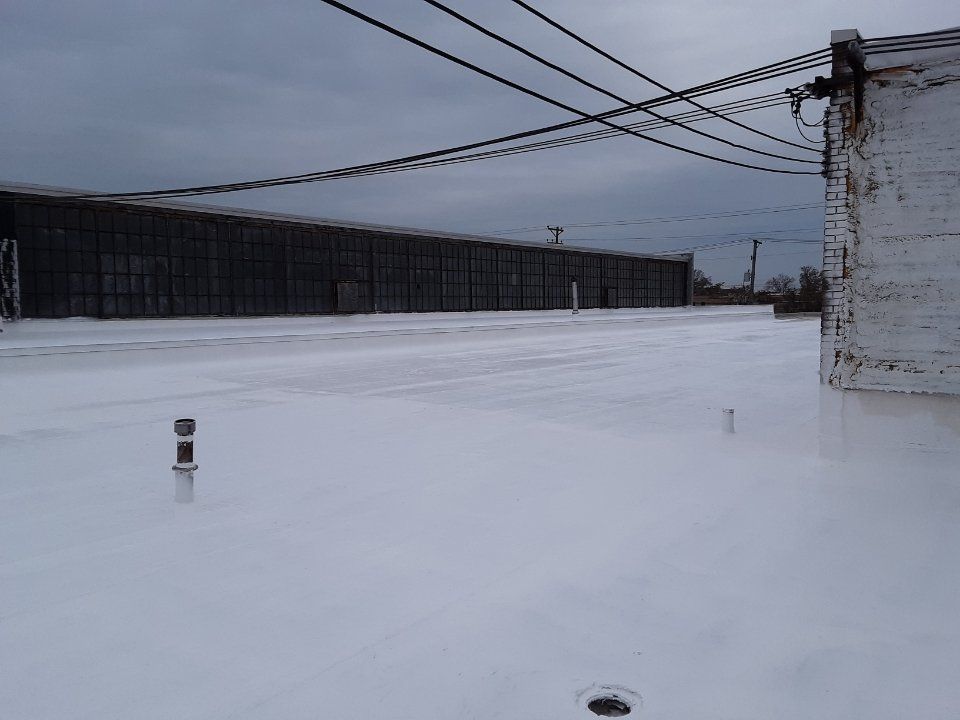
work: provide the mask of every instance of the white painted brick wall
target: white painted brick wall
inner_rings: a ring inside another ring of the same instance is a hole
[[[843,274],[848,215],[848,178],[849,168],[847,134],[846,128],[851,125],[853,116],[852,95],[847,92],[836,92],[830,101],[825,119],[828,160],[826,179],[824,230],[823,268],[826,285],[821,322],[821,377],[823,381],[831,381],[839,356],[838,350],[841,338],[843,299]],[[849,68],[842,62],[842,52],[835,51],[833,74],[849,73]]]
[[[824,266],[828,289],[822,320],[821,377],[826,382],[845,389],[872,389],[960,394],[960,140],[960,56],[887,69],[872,69],[864,85],[863,121],[856,123],[851,94],[833,97],[828,112],[829,171],[827,175],[824,245]]]

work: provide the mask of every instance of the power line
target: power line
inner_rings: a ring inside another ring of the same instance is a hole
[[[520,154],[542,149],[548,149],[615,137],[624,134],[619,131],[600,130],[586,133],[470,154],[406,164],[391,164],[391,161],[369,165],[370,169],[347,169],[327,171],[305,179],[300,179],[281,184],[293,184],[301,182],[318,182],[330,179],[342,179],[400,172],[408,170],[436,167],[477,160]],[[152,197],[179,197],[273,186],[281,183],[262,181],[260,185],[248,184],[237,184],[217,189],[213,186],[192,189],[163,191],[152,193],[95,194],[76,196],[76,199],[148,199]],[[764,95],[760,99],[750,98],[729,102],[717,107],[732,106],[730,113],[741,113],[790,103],[786,100],[763,104]],[[648,129],[659,129],[670,125],[654,120],[648,120],[626,126]],[[699,117],[685,117],[683,122],[697,122],[710,117],[698,112]],[[697,112],[691,111],[673,117],[690,116]],[[438,151],[426,155],[438,155],[445,151]]]
[[[952,37],[960,35],[960,29],[954,28],[949,30],[931,31],[920,33],[888,36],[864,39],[864,44],[876,45],[905,44],[926,42],[948,37]]]
[[[808,255],[812,250],[804,250],[802,251],[794,251],[783,253],[765,253],[764,258],[784,256],[803,255]],[[702,257],[698,260],[704,262],[719,261],[733,259],[742,259],[745,257],[741,255],[730,256],[710,257]]]
[[[588,124],[591,119],[579,118],[560,123],[480,141],[388,160],[323,171],[249,181],[145,191],[114,193],[93,193],[76,196],[72,199],[123,200],[144,200],[153,198],[182,197],[288,185],[342,178],[381,169],[392,171],[405,163],[420,162],[449,155],[536,136]],[[702,96],[816,68],[830,62],[830,49],[825,49],[804,54],[688,88],[681,92],[687,96]],[[630,106],[617,108],[600,113],[599,117],[615,117],[634,112],[640,107],[654,107],[675,102],[676,94],[667,94]],[[618,129],[614,134],[621,134]]]
[[[600,221],[588,223],[566,223],[564,227],[591,227],[651,224],[720,219],[753,215],[770,214],[820,208],[824,207],[823,202],[814,203],[756,208],[740,210],[722,211],[682,216],[668,216],[629,220],[622,220]],[[494,235],[500,235],[516,233],[539,229],[539,225],[500,231],[485,234]]]
[[[431,167],[436,167],[470,161],[520,154],[537,150],[569,146],[622,136],[624,132],[609,130],[600,130],[558,138],[455,157],[367,170],[362,170],[337,176],[329,179],[338,179],[342,177],[361,177]],[[670,127],[670,123],[662,123],[656,120],[648,120],[643,122],[623,125],[626,128],[652,130]],[[734,114],[790,104],[788,100],[737,108],[723,114]],[[698,117],[682,117],[683,124],[711,119],[710,115],[698,113]],[[691,115],[697,111],[671,116],[675,118],[687,115]],[[539,225],[532,229],[542,229]],[[740,103],[748,101],[736,101]]]
[[[760,166],[720,157],[681,146],[627,129],[610,122],[606,119],[579,109],[478,66],[415,37],[346,5],[336,0],[319,0],[371,25],[451,62],[520,92],[588,120],[598,122],[608,127],[623,131],[644,140],[702,158],[749,169],[780,174],[803,175],[819,175],[820,172],[793,170]]]
[[[494,150],[413,164],[407,164],[384,169],[375,168],[370,170],[352,172],[332,179],[343,177],[360,177],[430,167],[436,167],[463,162],[506,156],[539,150],[569,146],[618,137],[625,134],[621,131],[600,130],[590,132]],[[670,126],[670,123],[662,123],[656,120],[648,120],[640,123],[624,124],[624,128],[651,130],[662,129]],[[790,104],[788,100],[735,109],[723,114],[736,114]],[[701,113],[698,117],[683,118],[682,124],[712,119],[712,116]]]
[[[755,237],[744,238],[678,249],[659,251],[655,253],[659,255],[694,252],[701,252],[713,249],[719,249],[743,244],[759,240],[764,242],[777,243],[802,244],[818,245],[822,244],[822,239],[797,239],[769,238],[761,236],[753,236]]]
[[[789,105],[791,101],[780,99],[773,100],[765,99],[745,99],[715,106],[724,116]],[[534,147],[538,146],[551,147],[580,143],[572,141],[583,141],[607,139],[622,136],[622,132],[605,129],[597,130],[529,144],[518,147]],[[714,116],[696,111],[688,111],[667,117],[684,125],[710,119]],[[670,127],[671,122],[660,122],[654,119],[623,125],[628,128],[649,130]]]
[[[807,69],[807,65],[814,63],[814,68],[832,61],[832,48],[827,49],[814,51],[729,76],[719,81],[689,88],[681,92],[686,96],[691,96],[694,92],[706,87],[718,87],[722,85],[722,89],[727,89],[749,83],[773,78]],[[672,93],[669,97],[676,97],[678,93]]]
[[[542,141],[469,155],[463,157],[470,160],[506,156],[534,150],[557,148],[618,137],[625,133],[604,129]],[[757,103],[749,106],[738,107],[722,113],[729,115],[776,107],[789,104],[789,100]],[[669,117],[681,120],[682,125],[712,119],[712,116],[694,111]],[[670,123],[662,123],[656,120],[648,120],[639,123],[625,124],[624,127],[634,129],[654,130],[669,127]],[[438,160],[434,166],[450,164],[458,160],[446,161]],[[406,165],[400,169],[408,169]]]
[[[730,213],[701,216],[694,216],[687,218],[679,218],[656,220],[622,221],[616,221],[601,223],[568,224],[569,227],[625,226],[627,225],[650,224],[657,222],[677,222],[693,220],[714,219],[722,219],[765,214],[772,214],[802,210],[823,208],[823,203],[818,203],[780,209],[772,209],[764,211],[739,213]]]
[[[896,52],[937,49],[942,48],[955,47],[960,46],[960,37],[957,41],[951,42],[940,43],[929,45],[904,47],[901,45],[894,47],[883,47],[880,49],[874,49],[870,46],[862,48],[867,56]]]
[[[725,248],[752,242],[753,238],[745,238],[743,239],[735,240],[718,243],[707,244],[696,246],[676,249],[657,251],[653,254],[660,255],[680,254],[682,253],[701,252],[713,249],[718,249]]]
[[[622,240],[639,241],[684,240],[711,238],[716,238],[766,235],[775,234],[809,232],[823,233],[823,227],[815,228],[800,228],[777,230],[760,230],[726,233],[712,233],[693,235],[650,236],[614,237],[592,238],[570,238],[571,242],[618,241]]]
[[[626,105],[632,104],[629,100],[582,77],[554,63],[468,18],[462,14],[437,0],[423,0],[423,1],[483,34],[537,62],[591,89]],[[639,108],[644,112],[660,120],[669,122],[673,125],[698,135],[733,147],[764,156],[795,162],[821,165],[821,160],[807,160],[770,152],[742,145],[710,133],[696,129],[672,120],[647,108]],[[689,102],[702,111],[706,111],[721,119],[728,119],[723,116],[702,105],[691,100]],[[669,88],[648,78],[641,73],[636,73],[666,92],[674,92]],[[513,0],[533,12],[538,12],[518,0]],[[746,128],[733,120],[728,121]],[[681,95],[677,95],[682,99],[686,99]]]
[[[554,20],[522,0],[511,0],[517,5],[534,15],[564,34],[603,57],[640,78],[666,92],[672,93],[676,92],[665,85],[617,58]],[[801,145],[764,132],[729,118],[716,115],[729,123],[763,137],[791,146],[813,152],[819,152],[819,150]],[[676,93],[678,98],[687,102],[703,111],[710,111],[709,109],[680,93]],[[425,0],[433,5],[434,0]]]

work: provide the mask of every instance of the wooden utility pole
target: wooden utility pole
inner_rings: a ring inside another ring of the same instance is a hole
[[[750,284],[750,293],[751,301],[753,301],[755,294],[755,278],[757,250],[762,241],[756,239],[752,239],[753,245],[751,265]]]
[[[560,235],[564,230],[564,228],[559,226],[547,226],[548,231],[554,234],[554,240],[552,241],[548,240],[548,243],[557,244],[562,244],[562,241],[560,239]]]

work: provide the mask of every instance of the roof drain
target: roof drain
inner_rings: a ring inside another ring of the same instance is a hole
[[[631,712],[631,705],[621,698],[615,695],[604,695],[598,696],[588,701],[587,708],[596,715],[607,717],[621,717],[627,715]]]

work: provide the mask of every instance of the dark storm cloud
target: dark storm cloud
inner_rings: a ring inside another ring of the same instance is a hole
[[[8,0],[0,5],[0,82],[5,89],[0,137],[4,179],[105,190],[127,190],[241,180],[305,172],[389,158],[567,120],[566,114],[427,54],[318,2],[19,2]],[[821,200],[822,180],[768,175],[714,164],[627,137],[567,148],[431,170],[221,196],[211,202],[308,214],[463,231],[485,231],[532,225],[683,214]],[[849,2],[839,9],[835,3],[540,0],[539,7],[661,81],[679,88],[825,46],[831,28],[857,26],[867,35],[928,30],[957,22],[938,13],[939,1],[904,3]],[[356,8],[587,111],[601,111],[617,104],[549,72],[472,31],[418,0],[355,0]],[[505,0],[450,0],[456,9],[624,96],[642,100],[658,91],[579,47]],[[682,235],[817,227],[822,219],[816,211],[722,221],[570,232],[568,238]],[[782,245],[762,249],[760,278],[819,260],[813,247]],[[702,265],[719,279],[739,280],[748,250],[745,246],[702,254]],[[784,137],[798,139],[788,112],[781,107],[740,117]],[[730,157],[750,158],[671,128],[659,137]],[[703,243],[699,240],[610,242],[605,246],[635,249],[672,249]],[[740,141],[774,150],[776,146],[715,122],[703,126]],[[723,99],[779,90],[787,83],[778,80]]]

